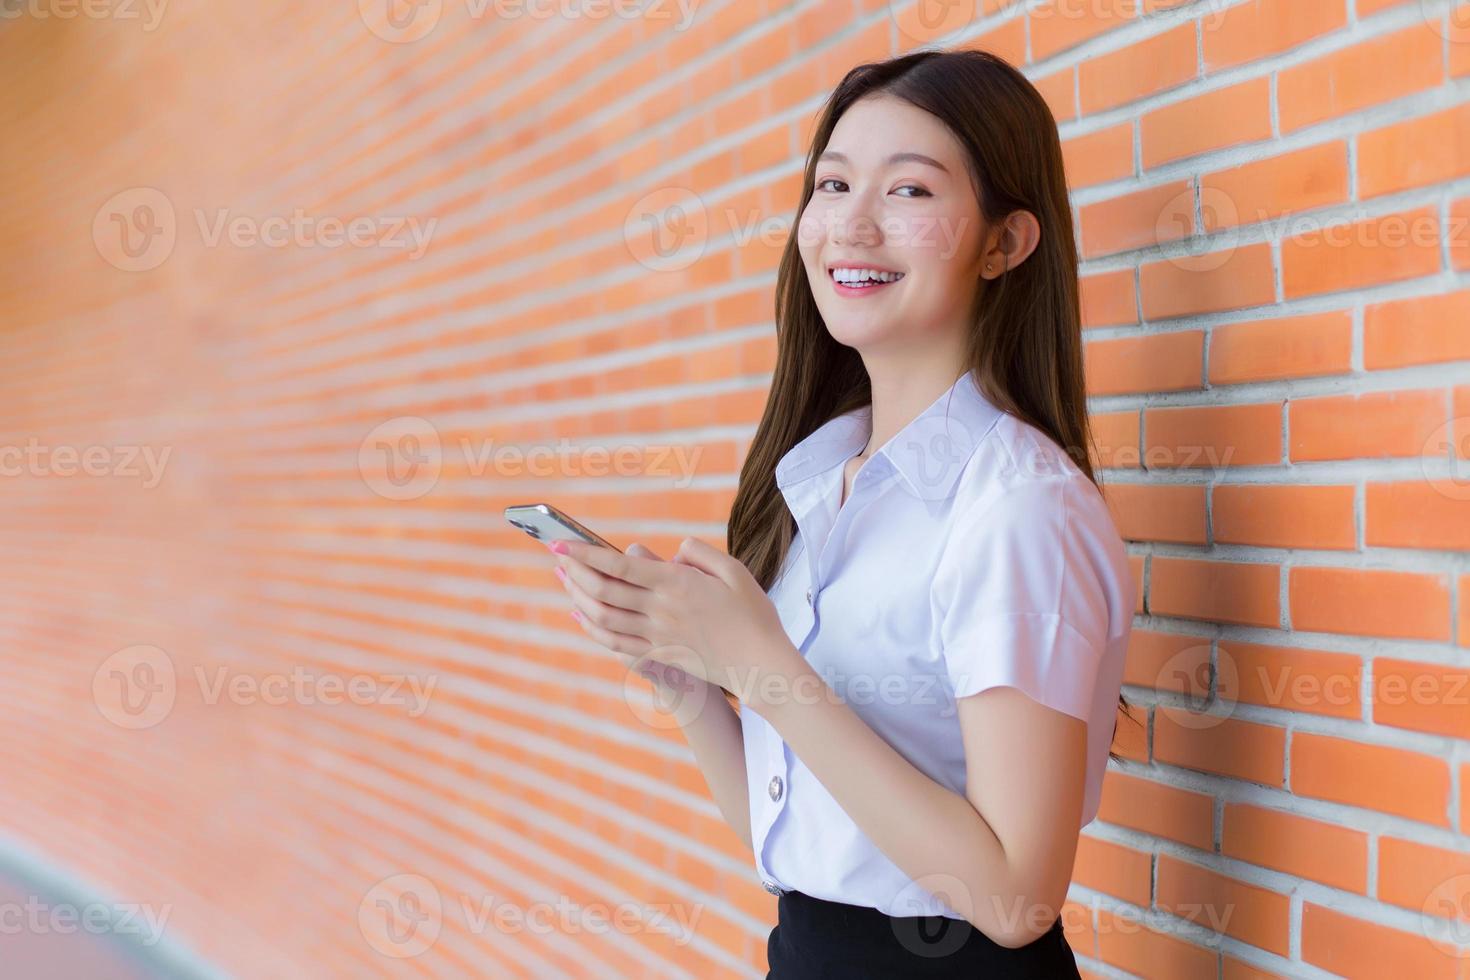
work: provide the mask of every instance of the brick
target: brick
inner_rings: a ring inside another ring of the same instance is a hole
[[[1206,851],[1213,850],[1213,799],[1209,795],[1171,786],[1166,783],[1109,770],[1104,777],[1098,816],[1102,821],[1172,840]]]
[[[1362,660],[1355,655],[1300,648],[1231,641],[1221,641],[1217,652],[1219,696],[1224,699],[1286,710],[1339,718],[1363,719],[1364,712],[1361,694]]]
[[[1284,240],[1281,244],[1282,279],[1285,296],[1290,299],[1342,290],[1355,289],[1435,274],[1441,270],[1442,227],[1433,206],[1416,210],[1323,227]]]
[[[1082,114],[1090,114],[1113,108],[1177,86],[1196,77],[1198,73],[1196,30],[1192,21],[1122,49],[1083,61],[1078,67]]]
[[[1329,486],[1264,485],[1258,484],[1221,484],[1212,488],[1212,513],[1215,542],[1276,547],[1353,550],[1356,546],[1354,515],[1355,488],[1351,485]]]
[[[1367,834],[1329,823],[1251,804],[1239,803],[1224,806],[1221,851],[1224,855],[1359,894],[1367,892]]]
[[[1374,38],[1303,64],[1282,70],[1278,76],[1278,114],[1283,135],[1325,120],[1338,118],[1387,101],[1406,97],[1439,84],[1444,71],[1443,40],[1419,22],[1390,35]]]
[[[1179,937],[1155,930],[1143,924],[1134,916],[1123,917],[1107,910],[1099,910],[1098,957],[1113,967],[1141,976],[1192,978],[1216,976],[1218,970],[1218,953]]]
[[[1293,400],[1288,404],[1289,456],[1292,461],[1402,457],[1416,456],[1422,453],[1431,437],[1448,419],[1444,393],[1437,390],[1376,392],[1360,395],[1328,396]]]
[[[1272,973],[1238,959],[1222,954],[1222,965],[1221,980],[1288,980],[1284,976]]]
[[[1375,546],[1470,551],[1470,492],[1454,495],[1446,492],[1446,488],[1422,479],[1389,483],[1367,483],[1365,498],[1365,544]]]
[[[1349,192],[1347,142],[1337,140],[1248,162],[1229,169],[1205,174],[1200,178],[1202,213],[1206,232],[1214,232],[1225,228],[1246,226],[1347,201]]]
[[[1285,729],[1276,726],[1263,725],[1232,718],[1215,718],[1174,708],[1160,706],[1155,709],[1153,756],[1155,761],[1276,787],[1284,785],[1284,763]]]
[[[1380,656],[1374,661],[1373,684],[1373,720],[1381,724],[1463,740],[1470,739],[1470,673],[1463,668]]]
[[[1457,635],[1457,645],[1470,648],[1470,574],[1460,576],[1458,583],[1459,595],[1459,623]]]
[[[1463,926],[1470,918],[1470,854],[1463,850],[1452,850],[1385,835],[1380,837],[1378,861],[1379,881],[1378,894],[1379,900],[1407,908],[1417,914],[1423,914],[1426,909],[1443,918],[1456,917]]]
[[[1206,467],[1210,468],[1275,463],[1281,460],[1281,409],[1277,403],[1264,404],[1187,406],[1146,409],[1144,413],[1145,465],[1150,469]]]
[[[1067,140],[1061,143],[1068,186],[1073,190],[1131,177],[1134,172],[1134,124],[1130,121]]]
[[[1079,281],[1082,324],[1083,328],[1117,325],[1130,325],[1137,322],[1137,302],[1135,286],[1135,272],[1131,268],[1115,272],[1081,277]]]
[[[1151,903],[1151,854],[1083,834],[1079,839],[1072,877],[1077,883],[1134,904],[1146,907]]]
[[[1445,760],[1430,755],[1379,745],[1367,745],[1351,739],[1298,731],[1293,736],[1291,746],[1291,789],[1294,794],[1389,813],[1427,824],[1449,827],[1450,772]]]
[[[1364,314],[1363,356],[1365,369],[1375,370],[1470,359],[1470,291],[1464,291],[1411,298],[1369,305]]]
[[[1449,588],[1443,576],[1387,570],[1301,566],[1288,569],[1288,595],[1292,629],[1408,639],[1449,640]]]
[[[1204,487],[1110,482],[1104,485],[1104,495],[1120,534],[1126,539],[1136,541],[1160,541],[1205,545],[1205,492]]]
[[[1358,193],[1362,199],[1455,179],[1470,174],[1470,104],[1461,104],[1448,110],[1409,120],[1364,133],[1358,137]]]
[[[1086,258],[1155,246],[1194,235],[1194,194],[1188,181],[1174,182],[1121,195],[1079,209],[1081,254]]]
[[[1290,898],[1286,895],[1244,882],[1166,854],[1160,854],[1159,861],[1156,906],[1162,911],[1170,913],[1211,931],[1222,932],[1262,949],[1284,956],[1290,956]]]
[[[1301,956],[1304,962],[1345,977],[1368,977],[1381,976],[1412,977],[1416,980],[1457,980],[1459,962],[1435,948],[1419,930],[1406,931],[1389,927],[1303,900],[1301,916]]]
[[[979,35],[968,39],[959,47],[986,51],[995,54],[1016,67],[1026,62],[1026,23],[1023,17],[1014,17]],[[937,29],[942,31],[951,16],[958,18],[964,14],[963,8],[955,7],[946,9],[938,24],[932,26],[921,21],[922,29],[930,33]]]
[[[1090,425],[1097,450],[1095,465],[1108,468],[1139,468],[1141,461],[1139,446],[1139,413],[1135,410],[1122,412],[1097,414],[1091,417]]]
[[[1077,79],[1075,67],[1070,67],[1039,79],[1032,79],[1033,84],[1044,99],[1058,124],[1078,118],[1076,89]]]
[[[1280,568],[1276,565],[1165,557],[1155,555],[1152,559],[1151,584],[1147,605],[1149,613],[1277,628],[1280,620],[1279,597]]]
[[[1181,633],[1164,633],[1137,628],[1132,631],[1125,661],[1124,683],[1177,693],[1200,700],[1207,699],[1211,690],[1210,666],[1211,642],[1208,638]]]
[[[1090,395],[1197,389],[1203,386],[1203,330],[1164,333],[1146,336],[1090,341],[1083,346],[1087,389]]]
[[[1029,22],[1033,60],[1042,61],[1104,33],[1123,27],[1136,19],[1139,13],[1137,0],[1045,0],[1030,9],[1026,15]]]
[[[1340,310],[1305,316],[1251,321],[1217,326],[1210,333],[1208,361],[1209,383],[1215,385],[1348,373],[1351,369],[1352,320],[1350,311]]]
[[[1261,77],[1174,103],[1145,114],[1140,121],[1142,161],[1146,170],[1163,164],[1231,146],[1270,139],[1272,135],[1270,83],[1269,78]]]
[[[1140,287],[1144,316],[1150,320],[1237,309],[1269,304],[1275,302],[1275,281],[1270,244],[1260,244],[1231,248],[1196,256],[1182,256],[1146,264],[1140,268]]]
[[[1254,0],[1221,10],[1201,19],[1201,39],[1205,69],[1211,72],[1277,54],[1347,26],[1344,6],[1333,3],[1303,3],[1298,0]]]

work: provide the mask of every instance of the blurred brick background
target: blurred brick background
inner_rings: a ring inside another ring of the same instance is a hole
[[[621,544],[637,539],[668,555],[687,534],[721,545],[736,476],[771,378],[774,267],[792,223],[812,115],[848,67],[927,44],[986,47],[1021,65],[1051,102],[1064,143],[1083,260],[1088,375],[1106,488],[1142,586],[1125,691],[1148,726],[1122,724],[1099,819],[1083,835],[1065,922],[1087,976],[1470,978],[1470,4],[1433,0],[987,0],[983,3],[739,0],[573,7],[446,0],[228,4],[203,0],[28,0],[0,8],[0,311],[1,694],[8,752],[0,777],[0,854],[86,882],[99,902],[169,911],[160,947],[233,975],[762,976],[775,905],[713,805],[680,735],[647,715],[644,689],[576,627],[542,550],[501,520],[505,504],[549,499]],[[604,928],[556,912],[557,903],[602,910]],[[497,909],[552,911],[517,927]]]

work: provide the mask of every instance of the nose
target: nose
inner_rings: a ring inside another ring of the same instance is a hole
[[[840,205],[834,206],[829,216],[828,236],[834,246],[859,245],[877,245],[881,239],[881,230],[872,213],[871,196],[865,193],[850,193]]]

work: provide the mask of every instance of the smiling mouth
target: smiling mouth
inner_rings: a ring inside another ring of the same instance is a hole
[[[877,279],[867,278],[856,280],[843,280],[836,277],[835,270],[828,270],[829,280],[836,286],[844,289],[855,290],[873,289],[883,286],[895,284],[905,278],[906,274],[902,273],[887,273],[894,278],[888,279]]]

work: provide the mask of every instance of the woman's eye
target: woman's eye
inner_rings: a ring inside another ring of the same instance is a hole
[[[903,185],[895,189],[895,192],[905,190],[917,191],[917,194],[903,195],[908,197],[923,196],[931,196],[928,191],[916,185]],[[844,182],[836,178],[826,178],[816,182],[815,189],[820,191],[826,189],[824,185],[833,184],[840,184],[846,186]]]

